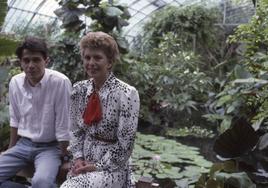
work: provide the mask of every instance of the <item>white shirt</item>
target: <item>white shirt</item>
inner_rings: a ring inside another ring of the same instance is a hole
[[[18,129],[18,135],[29,138],[34,142],[50,142],[55,140],[60,141],[68,141],[70,138],[69,134],[70,120],[69,112],[71,88],[72,88],[70,80],[63,74],[53,70],[45,69],[45,74],[39,83],[34,87],[31,86],[25,76],[25,73],[18,74],[11,79],[9,86],[9,96],[10,126]]]

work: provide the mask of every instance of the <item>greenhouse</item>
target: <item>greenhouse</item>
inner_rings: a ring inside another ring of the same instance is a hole
[[[0,0],[0,187],[37,188],[57,187],[122,188],[134,187],[141,188],[268,188],[268,8],[268,0],[62,0]]]

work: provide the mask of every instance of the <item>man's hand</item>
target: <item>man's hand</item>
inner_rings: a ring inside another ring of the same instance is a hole
[[[62,157],[67,156],[68,156],[69,152],[68,154],[67,148],[69,144],[69,142],[67,141],[60,141],[59,144],[61,151],[61,155]]]
[[[16,144],[18,139],[20,138],[18,134],[17,135],[18,129],[17,128],[11,127],[10,130],[10,140],[8,148],[10,148],[14,146],[16,145],[14,144]]]

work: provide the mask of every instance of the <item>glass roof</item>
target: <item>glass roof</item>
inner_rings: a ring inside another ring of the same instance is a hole
[[[123,29],[123,34],[130,40],[136,36],[140,31],[144,23],[149,19],[151,14],[167,5],[182,6],[190,5],[200,3],[198,4],[214,5],[218,6],[222,12],[222,19],[219,24],[231,25],[235,25],[248,22],[249,18],[255,13],[255,10],[251,0],[242,0],[238,1],[230,0],[119,0],[119,3],[127,6],[131,16],[129,20],[129,25]],[[59,7],[58,3],[54,0],[8,0],[8,12],[3,26],[1,31],[8,32],[16,32],[19,28],[20,30],[27,29],[31,25],[43,23],[58,23],[59,21],[54,12]],[[235,9],[234,6],[234,2],[235,4]]]

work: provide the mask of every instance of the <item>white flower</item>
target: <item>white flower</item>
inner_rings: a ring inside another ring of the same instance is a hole
[[[186,56],[185,59],[186,60],[190,60],[190,56]]]
[[[160,155],[154,155],[153,157],[152,155],[152,160],[157,161],[158,161],[162,158],[161,157]]]
[[[189,73],[189,69],[187,69],[184,71],[184,75],[185,74]]]

